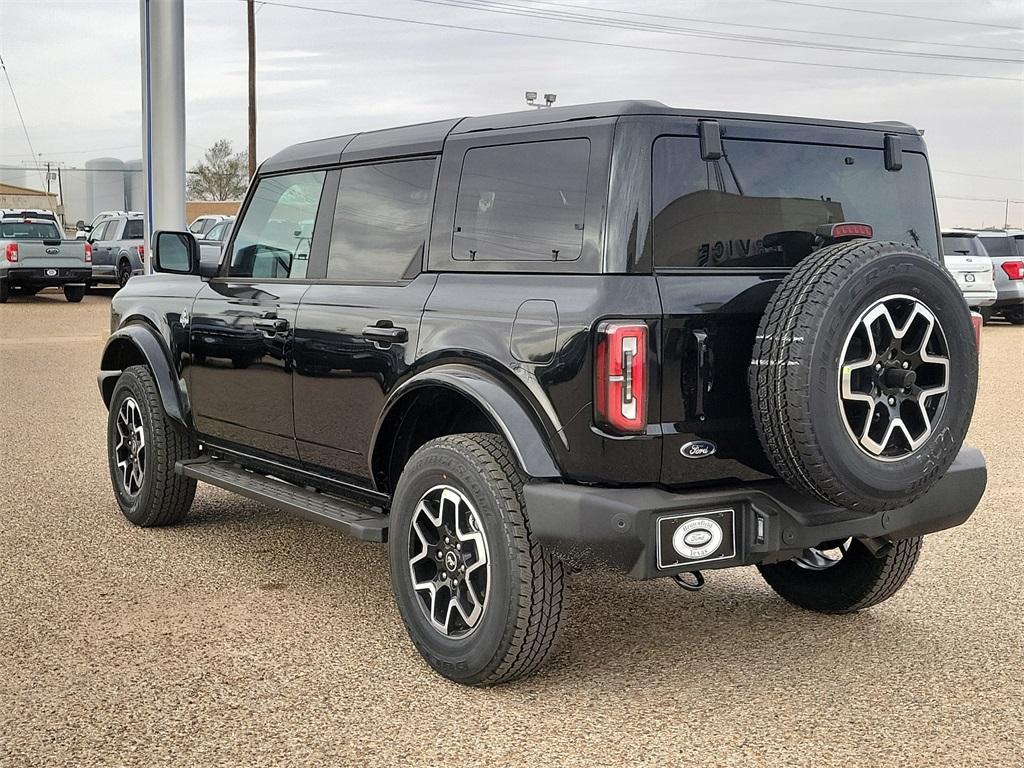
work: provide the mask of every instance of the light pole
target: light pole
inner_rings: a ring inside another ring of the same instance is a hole
[[[543,95],[544,103],[536,103],[538,93],[534,91],[525,91],[525,97],[527,104],[538,109],[550,107],[554,104],[557,98],[557,94],[551,93],[547,93]]]
[[[247,0],[247,28],[248,50],[248,172],[250,181],[255,174],[256,166],[256,62],[255,39],[255,15],[254,0]]]
[[[146,244],[152,254],[152,233],[161,229],[180,230],[185,229],[185,129],[183,0],[140,0],[142,100],[143,114],[142,136],[145,189]],[[146,273],[152,272],[152,258],[146,258],[145,264]]]

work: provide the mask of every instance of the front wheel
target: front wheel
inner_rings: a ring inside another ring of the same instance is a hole
[[[394,498],[389,529],[390,568],[393,592],[410,637],[425,660],[444,677],[462,684],[491,685],[527,676],[542,664],[553,648],[566,596],[567,574],[563,565],[532,538],[522,492],[523,480],[506,442],[496,435],[479,433],[447,436],[428,442],[413,455],[402,473]]]
[[[75,303],[81,302],[85,295],[86,289],[84,285],[68,285],[63,288],[63,292],[65,297],[68,302]]]
[[[807,610],[830,614],[850,613],[878,604],[895,594],[908,580],[917,562],[922,544],[921,536],[897,541],[876,555],[860,542],[852,539],[806,550],[798,557],[785,562],[757,565],[760,573],[772,589],[788,602]]]
[[[170,525],[181,521],[191,506],[196,488],[196,480],[175,473],[176,461],[196,457],[196,443],[183,427],[168,416],[163,408],[156,382],[146,366],[132,366],[125,370],[116,382],[109,407],[108,422],[108,463],[115,497],[124,516],[134,524],[143,527]]]

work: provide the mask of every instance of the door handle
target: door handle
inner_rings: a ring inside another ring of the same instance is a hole
[[[711,391],[713,383],[711,371],[713,370],[712,364],[713,354],[708,344],[708,335],[706,331],[696,330],[692,332],[696,342],[696,368],[694,414],[700,422],[706,420],[705,405],[705,396]]]
[[[282,333],[288,330],[290,326],[288,320],[280,318],[268,317],[261,317],[253,320],[253,326],[257,329],[269,333]]]
[[[399,343],[408,341],[408,332],[406,328],[400,327],[395,327],[391,320],[381,320],[375,325],[364,327],[362,331],[362,336],[375,342],[390,343]]]

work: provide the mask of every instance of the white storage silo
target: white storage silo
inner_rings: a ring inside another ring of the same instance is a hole
[[[87,191],[87,203],[91,217],[102,210],[124,210],[126,205],[125,172],[125,163],[119,159],[113,158],[99,158],[85,162]]]
[[[145,210],[145,187],[143,175],[143,165],[141,159],[126,161],[125,166],[126,198],[129,210],[141,212]]]

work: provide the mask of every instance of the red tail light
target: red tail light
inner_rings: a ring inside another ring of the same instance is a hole
[[[646,366],[648,329],[646,323],[630,321],[607,321],[598,325],[595,361],[595,405],[596,419],[600,424],[620,433],[642,433],[647,425],[647,373]]]
[[[85,242],[85,263],[92,263],[92,249],[91,244]]]
[[[981,351],[982,328],[984,323],[982,315],[976,312],[971,312],[971,319],[976,340],[976,344],[979,356]]]
[[[145,258],[145,250],[144,245],[139,245],[138,247],[137,245],[138,254],[140,258],[140,260],[144,260]]]
[[[839,223],[832,225],[831,233],[831,237],[835,239],[855,237],[860,238],[869,238],[873,237],[873,228],[869,225],[861,223]]]
[[[1019,280],[1024,279],[1024,261],[1004,261],[1001,266],[1004,272],[1006,273],[1010,280]]]
[[[6,247],[5,253],[6,261],[13,263],[19,261],[19,254],[18,245],[15,243],[8,243]]]

